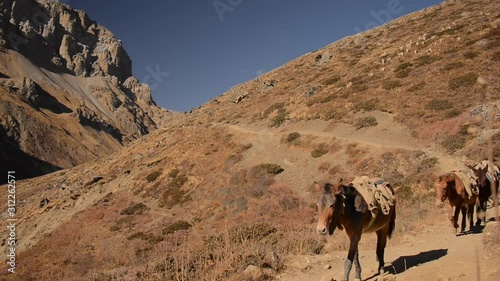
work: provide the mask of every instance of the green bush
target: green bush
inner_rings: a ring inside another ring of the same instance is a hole
[[[478,77],[478,75],[474,73],[467,73],[467,74],[452,78],[449,82],[449,85],[450,89],[455,90],[462,87],[469,87],[473,86],[476,82]]]

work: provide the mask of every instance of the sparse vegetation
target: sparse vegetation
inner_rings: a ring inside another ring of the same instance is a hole
[[[254,177],[259,178],[264,176],[268,174],[275,175],[279,174],[285,170],[279,165],[270,163],[265,163],[253,167],[252,169],[252,173]]]
[[[372,98],[358,103],[356,104],[355,109],[358,111],[362,110],[365,111],[372,111],[377,109],[378,107],[379,109],[379,102],[380,102],[378,98]]]
[[[441,59],[443,59],[442,58],[438,56],[424,55],[419,57],[418,57],[416,61],[417,61],[418,66],[420,66],[430,64],[435,62]]]
[[[451,154],[464,147],[466,143],[468,138],[468,134],[467,129],[468,131],[468,125],[467,127],[466,125],[461,127],[460,131],[455,135],[447,137],[443,140],[441,144],[447,149],[450,154]]]
[[[365,91],[369,88],[368,87],[366,84],[362,83],[358,84],[352,84],[351,88],[351,92],[353,93],[357,93]]]
[[[283,102],[276,102],[268,107],[263,113],[266,118],[268,116],[275,111],[282,109],[284,109],[285,105],[285,103]]]
[[[167,225],[163,228],[162,233],[164,235],[169,235],[181,230],[186,230],[192,227],[192,225],[186,221],[180,220],[173,223]]]
[[[162,173],[162,172],[158,170],[156,171],[155,171],[151,173],[146,176],[146,180],[149,182],[152,182],[156,180]]]
[[[404,78],[408,76],[411,70],[410,68],[412,65],[412,63],[406,62],[404,62],[397,66],[395,70],[394,70],[396,78]]]
[[[185,191],[181,189],[186,182],[188,181],[188,177],[183,173],[182,173],[177,169],[173,169],[169,174],[170,180],[167,187],[163,192],[160,197],[159,204],[160,207],[165,207],[169,209],[178,204],[182,204],[191,200],[191,198],[188,194],[187,196]]]
[[[279,108],[276,114],[271,120],[270,126],[273,127],[277,127],[284,123],[289,113],[283,108]]]
[[[480,54],[476,51],[469,51],[465,52],[463,56],[468,59],[473,59],[475,58]]]
[[[326,85],[330,85],[335,83],[339,81],[342,78],[338,75],[334,75],[336,76],[333,76],[325,80],[324,83]]]
[[[401,82],[396,80],[387,80],[383,82],[383,89],[387,90],[391,90],[402,86]]]
[[[458,116],[463,112],[459,109],[455,108],[452,108],[446,112],[445,117],[449,119],[449,118],[453,118]]]
[[[443,110],[451,109],[453,106],[453,105],[449,100],[441,99],[434,98],[426,104],[425,108],[427,109],[436,111]]]
[[[125,209],[120,212],[121,215],[130,215],[139,214],[148,209],[148,208],[145,204],[141,203],[137,203]]]
[[[442,69],[446,71],[447,71],[458,68],[463,67],[465,64],[464,63],[459,61],[460,62],[455,62],[449,63]]]
[[[452,78],[449,83],[449,85],[450,89],[455,90],[464,87],[469,87],[473,86],[476,82],[478,77],[478,75],[474,73],[467,73],[467,74]]]
[[[320,149],[316,149],[311,152],[311,156],[314,158],[318,158],[322,156],[327,153],[328,153],[328,150]]]
[[[500,51],[496,51],[498,52],[494,52],[492,56],[492,60],[495,61],[500,61]]]
[[[287,144],[288,143],[291,143],[298,139],[301,136],[300,133],[296,132],[291,132],[293,133],[289,133],[286,139]]]
[[[413,85],[409,88],[408,89],[409,92],[415,92],[423,89],[424,88],[426,83],[425,82],[421,82]]]
[[[375,117],[371,116],[366,116],[368,117],[364,117],[356,119],[354,126],[358,131],[360,129],[363,128],[377,126],[378,124],[378,123]]]

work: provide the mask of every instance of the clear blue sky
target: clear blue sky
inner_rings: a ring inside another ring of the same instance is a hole
[[[339,39],[412,12],[443,2],[439,0],[367,0],[350,1],[318,0],[309,1],[303,0],[145,0],[141,1],[123,0],[60,0],[75,8],[85,10],[91,18],[109,29],[121,40],[133,63],[133,74],[143,82],[147,82],[153,89],[153,98],[159,106],[176,111],[186,111],[203,104],[228,90],[234,85],[253,79],[259,74],[271,70],[284,64],[292,59],[325,46]]]

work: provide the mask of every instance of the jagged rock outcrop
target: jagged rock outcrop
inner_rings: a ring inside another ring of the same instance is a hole
[[[69,167],[99,158],[118,149],[123,145],[146,134],[167,122],[171,113],[158,107],[151,97],[151,89],[132,75],[132,63],[121,42],[109,30],[92,20],[84,11],[74,10],[68,5],[51,0],[5,0],[0,2],[0,127],[2,134],[0,141],[25,153],[31,157],[51,165],[50,172],[55,167]],[[50,134],[58,141],[50,141],[41,134]]]

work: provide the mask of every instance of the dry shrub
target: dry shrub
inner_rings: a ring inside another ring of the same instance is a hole
[[[149,209],[145,204],[141,203],[136,203],[125,209],[120,212],[121,215],[129,215],[140,214],[144,211]]]
[[[391,90],[402,86],[402,83],[400,81],[396,80],[387,80],[383,82],[382,88],[386,90]]]
[[[467,73],[467,74],[452,78],[449,82],[449,88],[453,90],[455,90],[464,87],[469,87],[473,86],[476,82],[478,77],[478,75],[474,73]]]
[[[453,104],[448,100],[435,98],[430,101],[429,101],[425,107],[426,109],[438,111],[443,110],[449,109],[453,107]]]
[[[146,176],[146,180],[149,182],[152,182],[156,180],[162,173],[160,170],[156,170],[158,171],[155,171],[151,173]]]
[[[159,207],[165,207],[169,209],[178,204],[182,204],[191,200],[191,198],[188,194],[187,196],[185,191],[181,189],[182,187],[188,180],[187,176],[183,173],[182,173],[177,169],[173,169],[169,174],[170,180],[166,188],[161,195],[159,202]]]
[[[296,141],[296,140],[300,138],[300,133],[296,132],[291,132],[293,133],[289,133],[285,140],[286,143],[292,143]]]
[[[354,127],[358,130],[362,128],[377,126],[378,124],[378,123],[375,117],[371,116],[366,116],[368,117],[364,117],[356,119],[355,124],[354,122]]]
[[[180,230],[186,230],[192,227],[192,225],[186,221],[180,220],[173,223],[167,225],[163,228],[162,233],[163,235],[167,235],[172,234]]]
[[[435,218],[438,217],[438,211],[434,204],[434,193],[431,191],[427,191],[418,195],[416,191],[417,186],[413,185],[406,185],[395,190],[397,201],[396,219],[395,237],[407,235],[413,235],[428,227],[429,224],[435,222]]]

